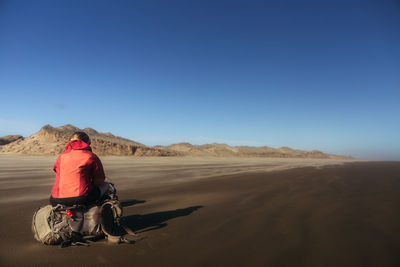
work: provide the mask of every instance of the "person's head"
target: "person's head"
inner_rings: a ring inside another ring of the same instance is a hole
[[[78,131],[76,132],[74,132],[71,138],[71,141],[76,140],[81,140],[89,145],[91,144],[89,136],[84,132]]]

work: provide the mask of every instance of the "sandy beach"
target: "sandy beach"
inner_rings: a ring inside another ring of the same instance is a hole
[[[102,158],[106,174],[117,186],[128,225],[139,234],[135,244],[108,245],[104,239],[87,247],[71,247],[45,246],[34,240],[30,229],[32,216],[35,209],[48,203],[48,197],[54,178],[52,167],[56,157],[39,157],[0,155],[0,206],[2,213],[0,235],[0,266],[113,266],[117,265],[132,266],[398,266],[400,262],[398,254],[400,247],[400,214],[398,210],[400,202],[400,162],[361,162],[345,160],[238,158],[140,158],[116,157]]]

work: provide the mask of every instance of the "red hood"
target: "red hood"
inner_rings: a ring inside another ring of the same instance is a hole
[[[65,149],[67,152],[72,150],[87,150],[92,151],[91,147],[86,143],[81,140],[72,140],[66,145]]]

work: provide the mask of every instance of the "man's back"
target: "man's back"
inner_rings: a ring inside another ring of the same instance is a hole
[[[103,184],[105,177],[101,162],[95,154],[91,152],[90,146],[81,140],[71,140],[65,148],[67,150],[59,155],[53,169],[56,173],[56,180],[52,190],[52,198],[66,198],[79,197],[85,195],[92,189],[93,185],[99,185]]]

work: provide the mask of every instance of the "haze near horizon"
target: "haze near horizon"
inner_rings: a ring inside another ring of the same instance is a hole
[[[200,144],[217,142],[238,145],[281,147],[286,146],[296,149],[312,150],[371,159],[400,160],[399,124],[400,44],[400,5],[398,1],[282,1],[65,1],[6,1],[0,1],[0,86],[2,102],[0,106],[0,136],[12,134],[32,135],[47,123],[56,127],[69,123],[80,128],[91,127],[99,131],[112,133],[148,145],[165,145],[181,142]]]

